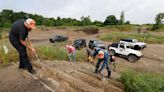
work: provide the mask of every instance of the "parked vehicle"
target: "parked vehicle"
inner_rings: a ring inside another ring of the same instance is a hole
[[[95,47],[96,47],[100,48],[105,49],[105,45],[100,41],[96,40],[90,40],[89,43],[89,47],[92,51],[94,48]]]
[[[136,39],[121,39],[120,42],[121,43],[127,44],[126,45],[131,47],[132,49],[139,50],[143,49],[147,47],[146,43],[136,41],[138,40]]]
[[[140,51],[132,49],[130,47],[123,43],[112,43],[112,45],[110,45],[108,49],[111,55],[118,55],[123,56],[129,60],[130,62],[134,62],[140,59],[143,55]]]
[[[57,35],[59,36],[54,36],[56,37],[52,38],[49,39],[51,43],[60,42],[68,40],[68,37]]]
[[[84,47],[86,47],[86,40],[84,39],[78,39],[74,41],[74,45],[76,49],[80,49]]]

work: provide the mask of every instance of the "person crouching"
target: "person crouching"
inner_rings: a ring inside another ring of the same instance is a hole
[[[65,48],[67,49],[68,53],[68,54],[70,61],[72,61],[76,62],[76,50],[74,46],[70,45],[66,45]]]
[[[106,66],[107,71],[108,75],[107,78],[110,78],[111,76],[111,71],[109,65],[108,59],[110,56],[108,52],[109,51],[103,50],[105,49],[97,48],[99,49],[95,49],[95,51],[93,55],[95,59],[96,55],[98,57],[98,61],[96,65],[95,72],[96,74],[101,73],[101,72],[105,67]],[[103,63],[100,69],[99,68],[99,67],[101,63],[102,63]],[[103,61],[104,62],[102,62],[102,61]]]

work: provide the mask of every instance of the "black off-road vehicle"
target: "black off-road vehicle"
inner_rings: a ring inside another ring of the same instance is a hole
[[[105,49],[105,44],[104,46],[103,42],[96,40],[90,40],[89,43],[89,47],[92,51],[94,48],[95,47],[96,47],[100,48]]]
[[[78,39],[74,41],[74,45],[76,49],[80,49],[86,47],[86,40],[84,39]]]
[[[55,38],[50,38],[49,40],[51,43],[60,42],[68,40],[68,37],[62,36],[58,36],[60,35],[53,37]]]

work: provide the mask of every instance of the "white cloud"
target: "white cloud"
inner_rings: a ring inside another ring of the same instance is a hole
[[[125,12],[125,14],[126,20],[130,20],[133,23],[152,23],[154,22],[154,18],[158,12],[164,12],[164,0],[43,0],[18,0],[0,0],[0,11],[3,9],[12,9],[15,11],[23,11],[31,13],[35,13],[40,14],[47,17],[55,17],[59,16],[64,17],[70,17],[80,19],[81,16],[86,16],[90,15],[93,20],[97,20],[104,21],[107,16],[110,15],[116,15],[118,19],[120,15],[120,12],[124,10]]]

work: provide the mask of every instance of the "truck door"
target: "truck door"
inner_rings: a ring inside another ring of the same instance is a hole
[[[120,44],[118,50],[119,54],[120,54],[124,55],[125,53],[125,48],[124,44]]]

